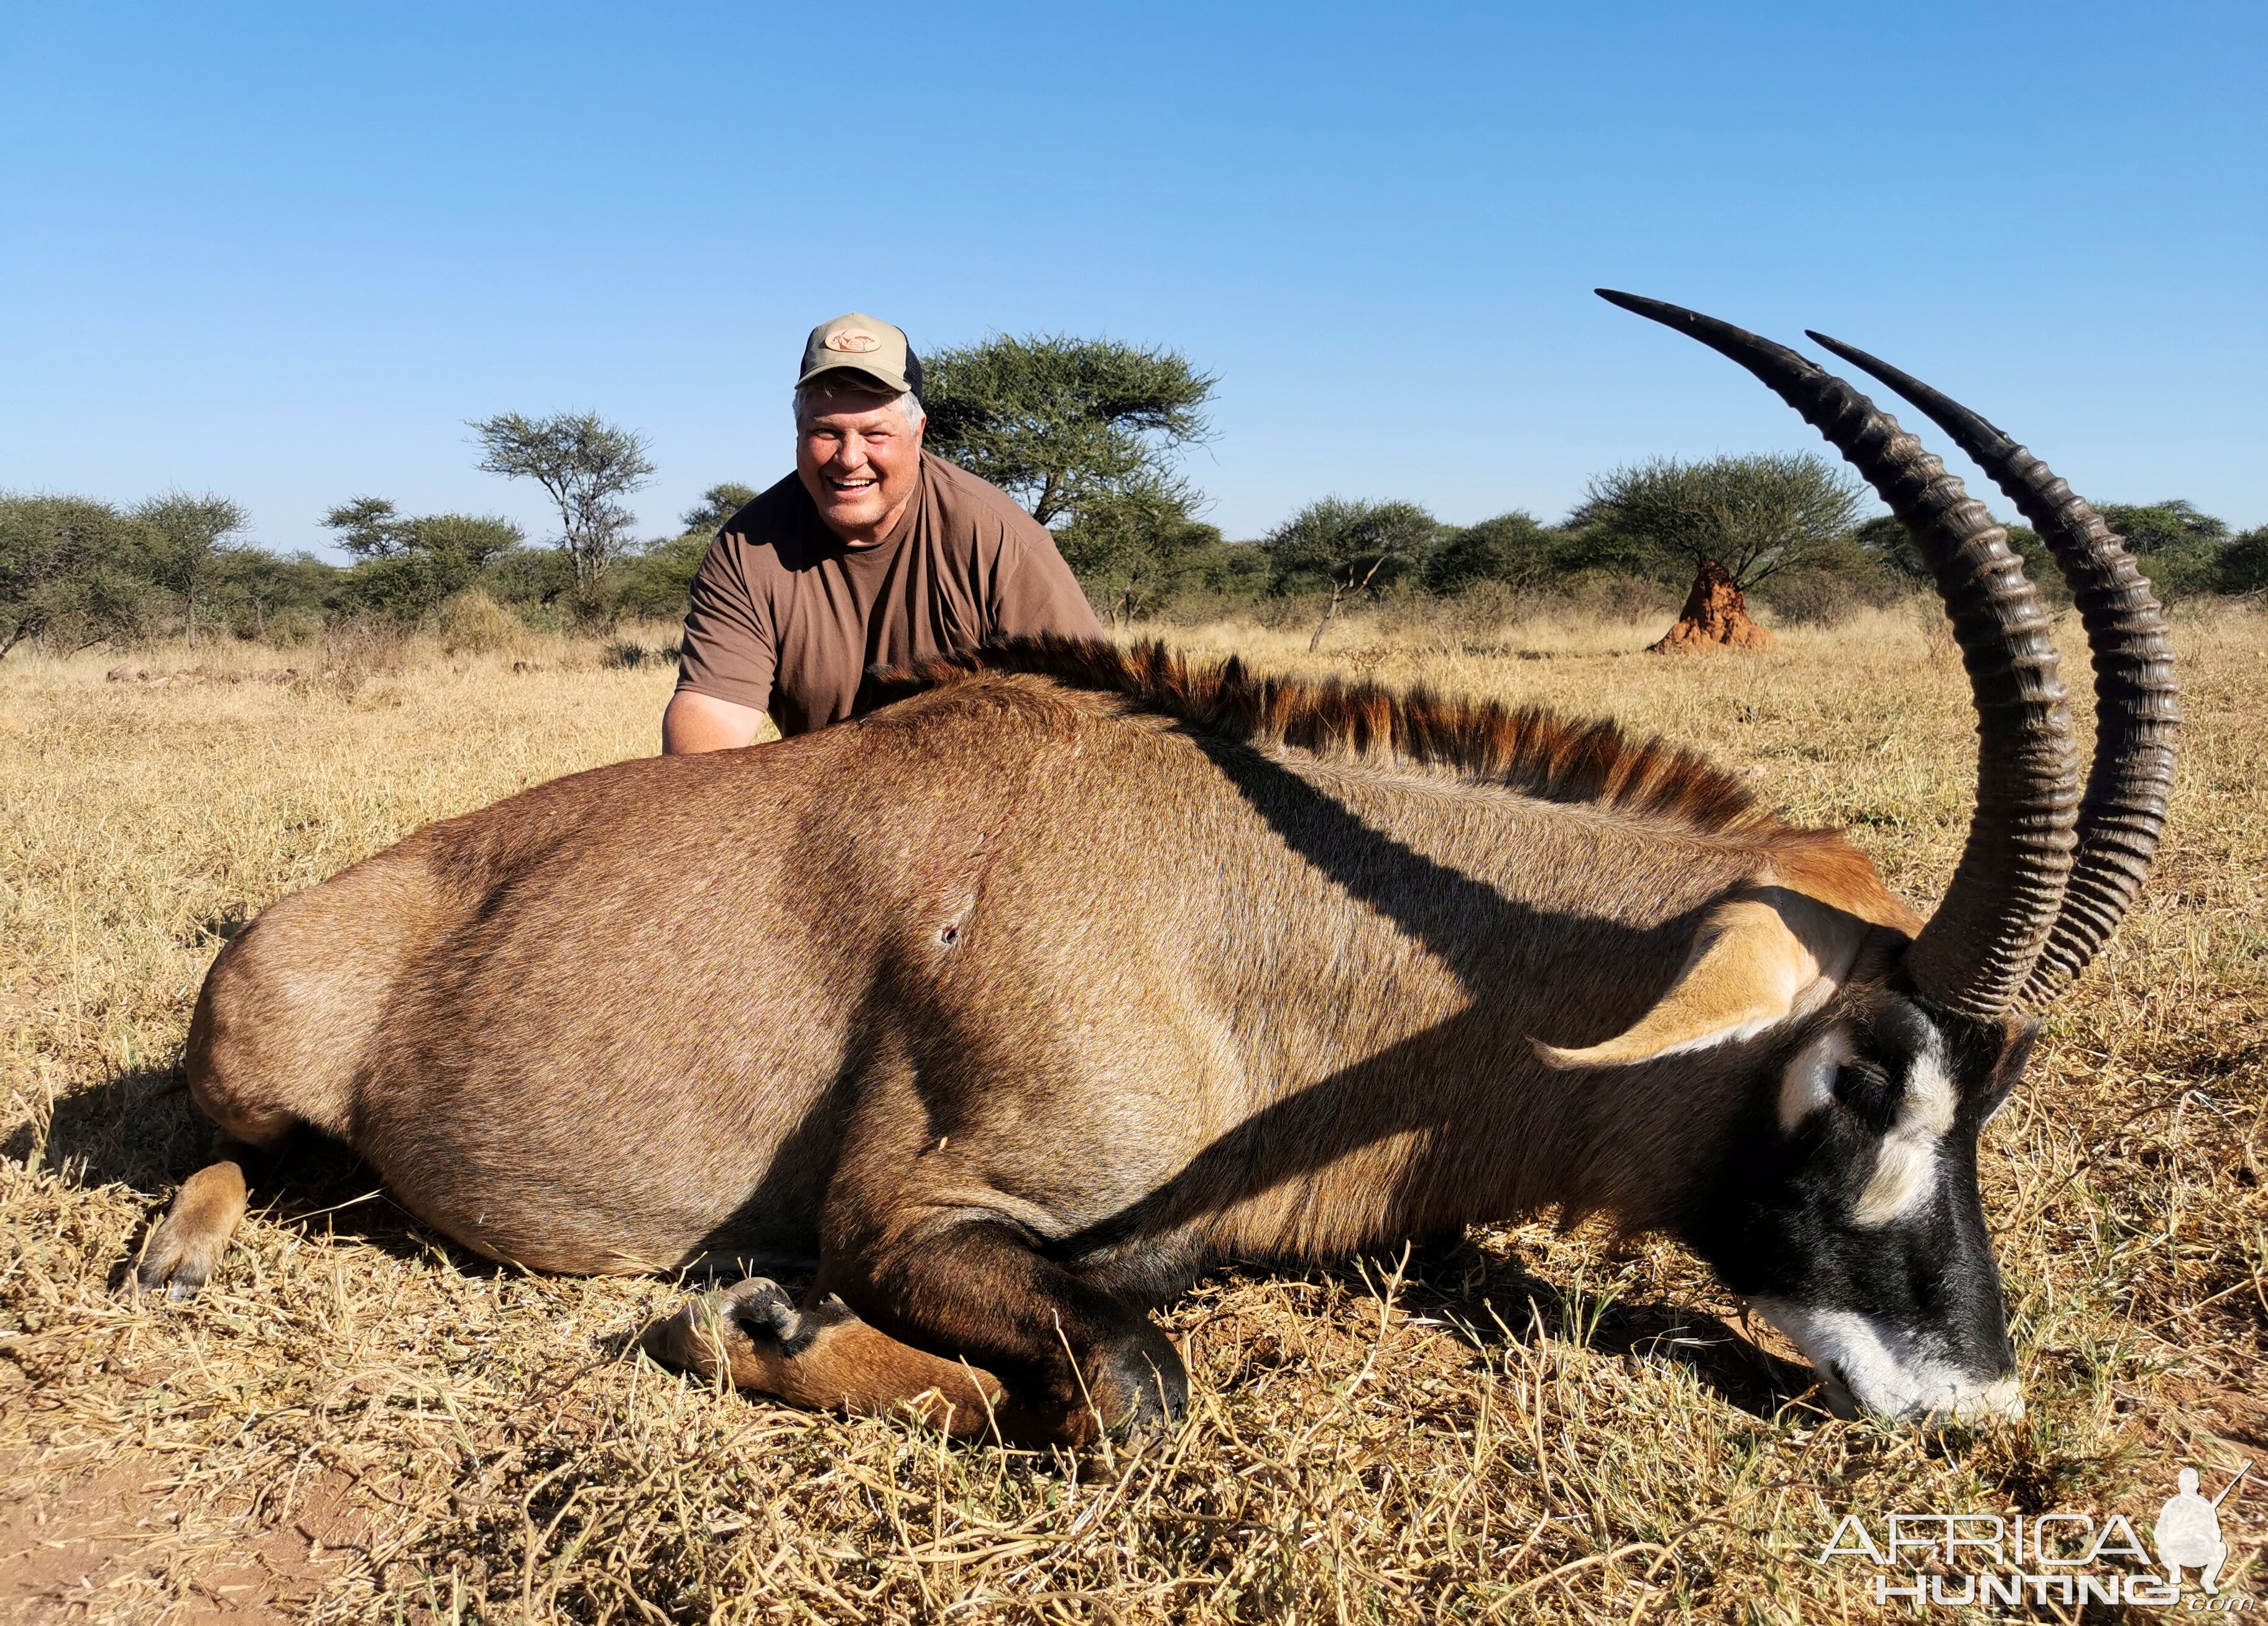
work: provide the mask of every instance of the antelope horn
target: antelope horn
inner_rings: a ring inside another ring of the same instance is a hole
[[[2159,843],[2173,776],[2174,739],[2181,717],[2172,656],[2161,609],[2123,542],[2095,510],[2035,456],[1992,423],[1916,379],[1862,351],[1814,331],[1810,338],[1890,386],[1935,421],[1996,483],[2043,538],[2071,588],[2089,642],[2095,679],[2097,740],[2077,828],[2077,852],[2058,919],[2021,997],[2028,1004],[2043,1003],[2084,968],[2115,931],[2141,887]]]
[[[1905,965],[1921,992],[1953,1011],[1983,1020],[2007,1010],[2026,986],[2058,914],[2073,859],[2078,779],[2075,754],[2046,613],[2001,528],[1932,453],[1853,386],[1786,348],[1724,322],[1661,302],[1602,289],[1601,298],[1692,336],[1742,365],[1791,405],[1858,469],[1906,526],[1934,578],[1962,651],[1978,718],[1977,798],[1965,848],[1944,898],[1907,953]]]

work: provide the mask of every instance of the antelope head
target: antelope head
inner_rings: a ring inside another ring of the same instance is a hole
[[[2022,1403],[1975,1169],[1978,1134],[2022,1075],[2040,1011],[2108,940],[2145,879],[2163,823],[2179,710],[2161,611],[2124,546],[2088,504],[2003,431],[1915,379],[1819,333],[1808,336],[1911,400],[1992,478],[2044,541],[2073,592],[2095,669],[2097,744],[2083,791],[2047,614],[2001,527],[1921,444],[1854,387],[1786,347],[1677,306],[1602,289],[1603,298],[1695,337],[1746,367],[1805,417],[1860,471],[1911,533],[1944,600],[1969,677],[1978,719],[1977,797],[1964,851],[1937,910],[1912,933],[1790,887],[1764,884],[1720,905],[1705,923],[1676,984],[1626,1033],[1582,1050],[1543,1050],[1554,1065],[1621,1068],[1722,1048],[1753,1077],[1744,1106],[1679,1227],[1722,1277],[1815,1362],[1837,1409],[1928,1422],[2021,1415]]]

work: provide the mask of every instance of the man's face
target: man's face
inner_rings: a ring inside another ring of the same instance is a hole
[[[801,479],[828,526],[854,546],[880,541],[914,491],[918,480],[921,437],[919,427],[909,427],[891,397],[858,390],[823,391],[810,400],[798,437],[797,467]]]

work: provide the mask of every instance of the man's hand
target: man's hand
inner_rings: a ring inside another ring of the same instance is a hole
[[[754,742],[765,715],[763,711],[682,688],[675,693],[666,709],[662,728],[663,754],[688,754],[745,747]]]

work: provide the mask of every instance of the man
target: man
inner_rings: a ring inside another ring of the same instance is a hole
[[[924,449],[919,364],[901,329],[855,313],[822,324],[809,335],[795,393],[797,470],[741,508],[721,527],[692,585],[679,684],[664,716],[663,751],[674,755],[749,745],[768,711],[784,735],[821,728],[849,716],[864,671],[961,651],[998,636],[1049,632],[1099,638],[1102,630],[1048,532],[998,489]]]

